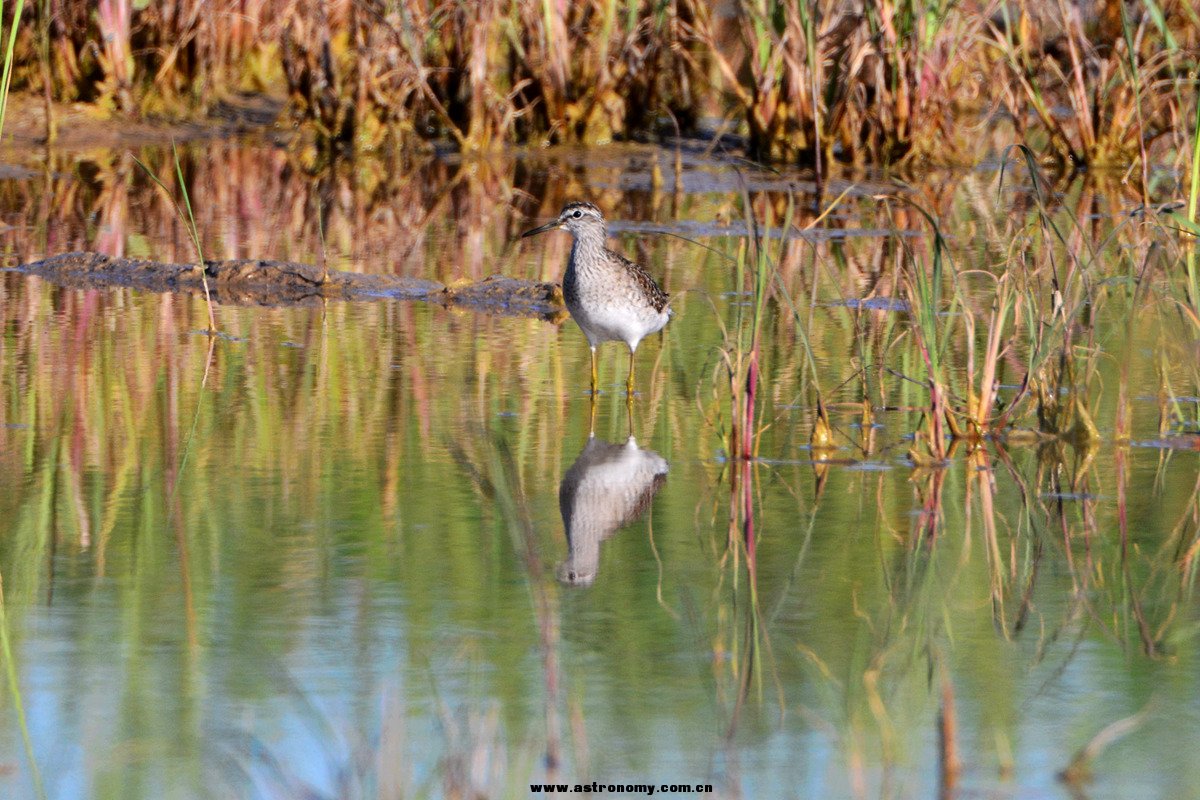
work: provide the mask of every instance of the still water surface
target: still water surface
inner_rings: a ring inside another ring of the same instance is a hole
[[[931,797],[941,789],[939,710],[951,704],[962,797],[1200,797],[1197,607],[1193,596],[1200,459],[1186,429],[1158,431],[1158,374],[1188,378],[1157,357],[1173,323],[1151,316],[1127,337],[1119,298],[1100,324],[1094,414],[1106,441],[1093,452],[1021,446],[957,452],[944,470],[913,470],[906,456],[923,400],[911,354],[898,350],[880,380],[871,448],[849,405],[862,398],[852,378],[865,320],[889,342],[907,325],[903,304],[857,302],[892,295],[886,268],[910,230],[890,237],[867,187],[819,224],[826,234],[781,244],[780,279],[808,322],[819,380],[832,400],[841,447],[822,465],[809,450],[812,390],[793,317],[772,303],[763,354],[763,423],[754,464],[725,459],[728,384],[720,351],[745,299],[723,254],[737,252],[744,173],[701,151],[686,153],[678,193],[672,193],[675,153],[633,149],[391,170],[369,163],[306,172],[289,154],[255,143],[198,145],[184,154],[207,256],[328,259],[330,267],[452,280],[493,274],[557,280],[570,245],[564,234],[518,243],[514,235],[576,196],[596,200],[617,220],[618,243],[675,294],[676,320],[639,350],[639,392],[629,412],[623,399],[624,349],[605,346],[595,420],[587,392],[588,349],[574,323],[491,316],[388,301],[281,309],[218,306],[223,338],[206,337],[200,298],[70,288],[0,272],[0,552],[12,686],[0,702],[0,795],[66,798],[319,797],[527,796],[529,782],[708,783],[719,797]],[[73,249],[188,261],[187,233],[124,153],[29,159],[33,175],[0,186],[3,243],[10,265]],[[977,204],[994,175],[931,175],[921,198],[941,207],[965,268],[988,268],[990,214]],[[1091,780],[1070,788],[1055,776],[1105,726],[1132,718],[1128,731],[1095,757]],[[1131,362],[1133,437],[1128,447],[1110,441],[1121,362]],[[168,150],[141,154],[168,174]],[[1071,195],[1081,208],[1125,202]],[[666,185],[646,179],[659,160]],[[780,192],[780,176],[757,188]]]

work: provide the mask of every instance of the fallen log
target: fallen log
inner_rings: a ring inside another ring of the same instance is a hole
[[[446,306],[459,306],[486,313],[560,319],[565,312],[560,288],[556,284],[501,276],[449,286],[433,280],[393,275],[373,275],[330,270],[326,275],[315,265],[262,259],[206,260],[204,271],[213,299],[221,304],[276,306],[312,305],[330,299],[366,301],[385,299],[432,302]],[[110,256],[91,252],[72,252],[13,267],[11,271],[35,276],[66,287],[87,289],[119,287],[151,292],[203,293],[202,273],[196,264],[179,264]]]

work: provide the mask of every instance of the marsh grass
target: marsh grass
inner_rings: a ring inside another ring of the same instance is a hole
[[[850,438],[833,417],[852,412],[861,435],[849,444],[865,455],[873,451],[875,410],[918,388],[924,399],[898,403],[919,413],[909,458],[923,468],[945,463],[960,440],[970,449],[1030,437],[1049,446],[1070,445],[1084,457],[1111,431],[1116,442],[1128,441],[1134,428],[1130,398],[1136,391],[1126,359],[1115,383],[1117,402],[1111,418],[1097,419],[1101,396],[1095,380],[1107,355],[1099,340],[1101,320],[1121,313],[1124,347],[1134,347],[1133,314],[1152,314],[1171,327],[1170,309],[1184,303],[1182,318],[1192,319],[1187,256],[1157,211],[1120,211],[1104,227],[1095,223],[1094,193],[1052,189],[1032,150],[1019,145],[1008,154],[1017,160],[993,178],[998,211],[987,211],[987,248],[967,254],[947,239],[942,219],[913,199],[898,195],[877,196],[879,213],[895,233],[889,243],[895,271],[883,274],[907,310],[899,313],[844,312],[860,334],[855,342],[856,362],[833,382],[832,394],[844,396],[846,385],[861,385],[858,401],[831,403],[821,385],[813,354],[827,327],[815,304],[794,286],[784,275],[797,261],[778,233],[798,230],[792,198],[741,198],[749,236],[736,255],[731,276],[735,299],[721,325],[721,380],[713,397],[728,412],[709,414],[731,459],[757,459],[761,434],[781,418],[771,407],[782,396],[801,397],[812,415],[807,435],[814,458],[826,459]],[[784,322],[795,349],[789,375],[763,361],[778,354],[778,330]],[[1186,429],[1192,412],[1173,399],[1187,388],[1165,383],[1162,394],[1176,424]],[[830,271],[836,285],[845,266],[828,263],[814,248],[813,276]],[[1190,346],[1172,332],[1162,342],[1182,356]],[[763,347],[766,330],[772,331],[771,344]]]
[[[956,288],[949,292],[951,300],[948,308],[943,309],[943,298],[947,295],[946,284],[956,282],[957,276],[952,274],[949,283],[945,278],[947,271],[954,272],[939,223],[924,209],[914,204],[915,209],[929,226],[931,233],[928,252],[923,259],[907,248],[906,270],[901,280],[913,319],[913,333],[925,372],[923,381],[929,393],[929,403],[924,429],[917,432],[910,458],[919,465],[942,462],[947,456],[947,441],[950,435],[962,436],[953,415],[944,366],[947,353],[949,337],[953,332],[952,320],[956,315],[960,297]]]
[[[713,408],[705,414],[721,437],[726,457],[722,474],[729,488],[724,540],[713,544],[720,585],[717,640],[728,661],[718,670],[716,691],[721,703],[726,741],[733,742],[749,705],[761,706],[769,680],[782,701],[783,694],[759,585],[758,562],[760,511],[758,445],[766,426],[763,404],[762,340],[778,278],[778,258],[783,255],[787,240],[781,235],[777,251],[771,243],[771,230],[786,231],[795,209],[789,193],[779,224],[775,220],[776,212],[769,202],[759,203],[743,188],[740,207],[750,237],[740,242],[732,263],[732,307],[712,307],[721,331],[717,370],[712,375]],[[757,208],[766,208],[761,218]]]
[[[20,21],[24,6],[24,0],[16,0],[11,18],[9,22],[8,35],[6,42],[3,34],[4,30],[2,13],[0,13],[0,43],[3,47],[3,64],[0,73],[0,135],[3,132],[15,59],[15,47],[19,31],[21,27]]]
[[[768,248],[772,220],[768,217],[761,224],[755,215],[750,197],[744,194],[743,201],[747,224],[752,233],[747,246],[739,248],[735,264],[734,285],[744,289],[748,302],[738,303],[733,322],[734,329],[723,353],[728,374],[731,406],[729,452],[732,457],[747,460],[757,456],[754,446],[760,414],[756,401],[760,378],[760,343],[766,303],[772,290],[775,264]],[[790,205],[784,219],[791,218]]]
[[[693,4],[692,35],[721,78],[719,88],[729,94],[747,126],[750,154],[761,160],[797,160],[813,165],[820,177],[823,165],[836,158],[890,162],[918,152],[929,152],[950,121],[952,105],[965,74],[960,65],[964,49],[955,45],[971,41],[983,18],[954,14],[950,4],[868,3],[859,11],[836,2],[741,0],[733,4],[733,26],[740,48],[728,47],[728,34],[705,3]]]
[[[1071,465],[1082,482],[1106,437],[1123,447],[1146,425],[1133,398],[1147,389],[1131,357],[1147,323],[1161,330],[1158,346],[1174,364],[1157,368],[1163,409],[1155,426],[1161,431],[1189,431],[1196,425],[1191,404],[1175,399],[1200,385],[1191,356],[1195,334],[1187,250],[1157,211],[1117,210],[1106,223],[1097,224],[1096,194],[1081,184],[1052,190],[1031,149],[1018,148],[1016,169],[993,178],[998,201],[986,248],[968,253],[948,240],[937,216],[912,203],[888,199],[879,206],[897,232],[894,283],[910,309],[906,314],[875,314],[873,323],[869,314],[844,312],[855,321],[859,361],[833,381],[835,396],[848,384],[862,383],[862,397],[878,396],[877,404],[917,410],[911,454],[920,482],[924,539],[938,529],[944,490],[938,472],[957,456],[956,442],[964,442],[972,458],[1010,460],[1005,448],[1035,441],[1043,458]],[[732,277],[739,301],[729,309],[729,326],[722,334],[730,427],[717,426],[728,453],[735,459],[758,455],[762,435],[780,419],[767,400],[792,395],[805,369],[790,373],[767,363],[779,357],[778,325],[790,319],[797,350],[808,353],[825,336],[827,312],[798,314],[802,296],[780,268],[796,261],[784,248],[769,244],[776,225],[748,220],[753,236],[740,255]],[[851,438],[833,418],[850,411],[860,420],[861,440],[849,442],[864,455],[872,452],[872,402],[831,404],[814,384],[805,389],[812,458],[820,462]],[[779,283],[777,292],[757,294],[760,252],[770,252],[766,284]],[[1114,382],[1098,381],[1107,360],[1121,363]],[[769,220],[772,206],[744,198],[742,207],[758,209]],[[976,495],[989,507],[995,487],[982,484]],[[895,400],[919,386],[923,396],[917,403]],[[813,276],[835,266],[814,258]],[[914,228],[924,229],[919,239],[898,235]],[[829,467],[814,466],[821,487]],[[756,407],[757,425],[747,418],[748,402]],[[1086,491],[1075,478],[1064,492]],[[774,330],[768,346],[756,331]],[[998,533],[988,527],[985,538],[995,542]]]
[[[658,137],[667,129],[695,135],[713,114],[744,137],[749,156],[806,164],[823,180],[835,162],[887,164],[905,160],[976,161],[985,138],[995,151],[1015,137],[1066,168],[1140,164],[1145,189],[1152,159],[1176,159],[1187,143],[1177,121],[1187,118],[1200,22],[1187,0],[1125,4],[1106,2],[1090,17],[1075,3],[1012,4],[878,1],[857,5],[834,0],[734,0],[720,14],[700,0],[593,0],[567,4],[522,0],[416,2],[412,0],[169,0],[148,4],[114,0],[33,4],[31,32],[54,28],[62,35],[21,37],[18,86],[40,86],[60,102],[86,101],[127,114],[176,115],[217,107],[229,93],[286,89],[292,111],[326,152],[344,149],[419,150],[431,141],[448,141],[464,151],[485,151],[504,144],[597,143]]]
[[[1187,205],[1187,215],[1188,229],[1192,237],[1187,255],[1187,271],[1189,298],[1197,325],[1200,328],[1200,269],[1198,265],[1200,261],[1200,206],[1200,84],[1195,91],[1197,99],[1193,124],[1189,187]]]
[[[1005,79],[995,82],[1012,119],[1019,139],[1032,142],[1034,133],[1047,137],[1051,151],[1075,166],[1123,165],[1140,159],[1144,176],[1149,171],[1147,148],[1159,137],[1172,135],[1174,123],[1185,110],[1180,89],[1192,60],[1180,43],[1196,36],[1197,20],[1186,4],[1146,3],[1136,22],[1130,19],[1126,3],[1105,3],[1098,14],[1086,21],[1078,7],[1071,4],[1013,7],[1005,5],[990,23],[990,42],[1000,54],[998,65]],[[1032,124],[1025,109],[1030,111],[1037,124]]]

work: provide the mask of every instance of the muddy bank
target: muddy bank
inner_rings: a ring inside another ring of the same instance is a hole
[[[317,265],[269,260],[242,259],[206,262],[204,273],[215,301],[224,304],[273,306],[313,305],[327,299],[360,300],[397,299],[463,307],[486,313],[556,319],[565,311],[557,284],[495,276],[477,282],[447,286],[436,281],[402,276],[361,274],[331,270],[325,276]],[[73,252],[14,267],[10,271],[31,275],[71,288],[98,288],[121,287],[153,292],[203,293],[201,271],[193,264],[166,263],[136,259],[116,258],[93,252]]]

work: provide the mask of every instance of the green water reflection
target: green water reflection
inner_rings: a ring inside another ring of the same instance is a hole
[[[853,309],[840,300],[885,295],[898,237],[868,236],[787,244],[780,277],[808,322],[819,378],[833,402],[841,447],[820,464],[807,447],[814,416],[801,341],[786,305],[771,305],[762,356],[764,421],[754,464],[724,458],[728,408],[720,348],[742,302],[726,260],[683,240],[639,234],[621,240],[677,296],[675,321],[639,350],[640,389],[630,418],[623,397],[624,352],[605,349],[594,430],[587,393],[588,349],[574,324],[475,315],[429,305],[382,302],[290,309],[218,307],[225,339],[198,335],[206,314],[199,298],[71,289],[0,273],[0,564],[14,665],[35,764],[49,797],[301,796],[306,787],[322,797],[527,796],[530,781],[712,783],[718,797],[929,797],[940,789],[939,714],[951,686],[962,796],[1068,796],[1056,774],[1105,726],[1139,714],[1131,730],[1097,756],[1084,797],[1200,797],[1200,767],[1187,746],[1200,732],[1194,587],[1200,460],[1185,425],[1160,433],[1158,389],[1165,373],[1186,413],[1189,365],[1164,343],[1186,339],[1185,320],[1147,312],[1117,287],[1097,314],[1092,405],[1106,441],[1090,453],[1064,445],[962,448],[944,469],[913,471],[906,456],[923,401],[920,386],[879,369],[872,446],[847,407],[861,399],[852,366],[873,338],[895,373],[916,374],[902,313]],[[595,186],[618,220],[723,224],[738,220],[736,178],[715,159],[688,160],[689,190],[676,197],[613,188],[645,168],[616,152],[593,165],[539,160],[466,168],[439,162],[397,177],[367,163],[350,172],[307,176],[273,148],[217,143],[188,154],[201,228],[215,255],[316,259],[322,226],[332,267],[450,279],[497,273],[555,279],[568,242],[512,243],[529,218]],[[187,239],[121,155],[82,157],[1,189],[11,261],[77,248],[186,260]],[[990,176],[931,177],[928,199],[941,197],[968,268],[983,268],[995,250],[976,197]],[[0,794],[32,797],[35,781],[10,686],[0,705]],[[884,228],[869,197],[857,197],[831,228]],[[1132,389],[1132,441],[1112,443],[1122,368]],[[711,236],[702,243],[732,254],[738,240]],[[563,510],[579,532],[569,548]]]

